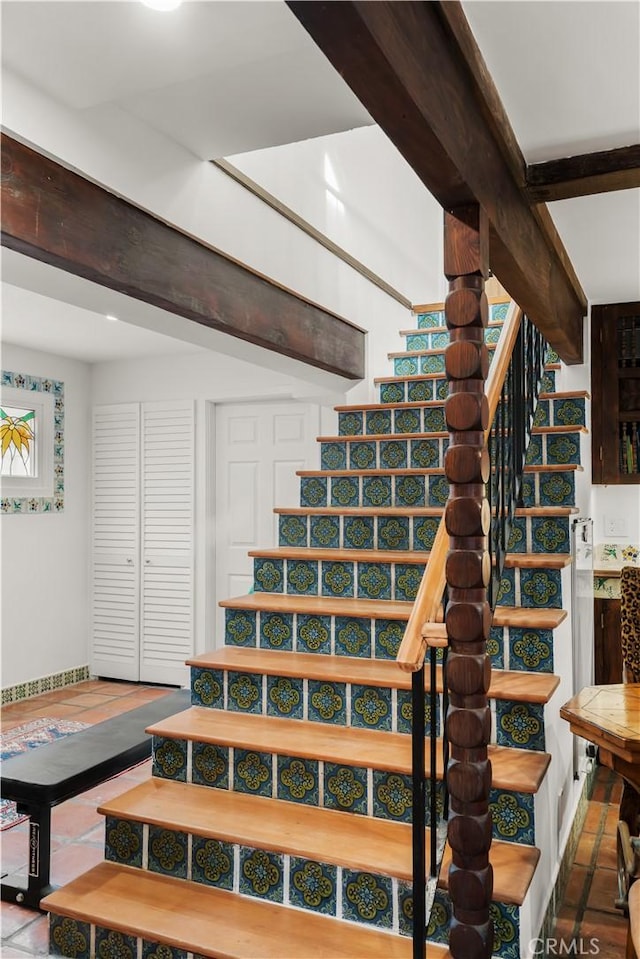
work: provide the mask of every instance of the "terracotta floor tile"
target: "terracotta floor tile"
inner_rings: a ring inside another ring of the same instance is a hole
[[[103,706],[114,701],[114,697],[91,692],[69,695],[65,701],[68,705],[75,706],[91,707],[96,706]]]
[[[607,807],[604,803],[591,801],[588,806],[587,814],[583,828],[583,832],[593,833],[597,832],[606,813]]]
[[[92,804],[86,804],[72,799],[52,809],[52,832],[58,837],[64,839],[75,839],[83,836],[98,825],[102,823],[103,819],[97,812],[96,807]]]
[[[103,861],[104,855],[104,848],[79,843],[70,843],[60,848],[52,857],[52,866],[51,870],[52,882],[59,885],[66,884],[92,867]]]
[[[570,906],[578,906],[583,899],[586,888],[590,880],[590,871],[585,867],[577,865],[572,868],[563,899],[563,905]]]
[[[99,805],[121,794],[131,788],[137,780],[130,778],[126,772],[102,783],[82,794],[83,801]],[[146,772],[145,779],[149,777],[149,771]]]
[[[607,802],[611,788],[610,783],[603,781],[599,781],[594,784],[594,786],[591,797],[591,801],[602,802]]]
[[[616,915],[620,914],[614,904],[615,899],[617,895],[617,873],[614,869],[597,868],[594,873],[588,898],[587,905],[587,910],[597,910],[612,913]]]
[[[85,709],[82,716],[77,717],[90,724],[97,723],[132,710],[141,705],[141,701],[132,700],[130,696],[122,699],[114,700],[91,708]]]
[[[583,832],[580,837],[576,851],[574,862],[577,864],[587,866],[591,865],[594,854],[595,846],[597,837],[595,833],[589,833]]]
[[[619,808],[617,804],[610,804],[605,817],[604,826],[604,833],[608,836],[617,836],[617,826],[619,819]]]
[[[579,932],[586,943],[586,947],[589,948],[589,940],[594,939],[600,951],[597,953],[598,959],[621,959],[625,954],[627,931],[626,921],[620,912],[616,915],[588,910],[586,912]]]
[[[84,707],[78,705],[74,706],[64,703],[52,703],[41,707],[31,713],[28,719],[43,718],[60,718],[58,719],[72,718],[81,720],[80,714],[84,711]]]
[[[177,691],[177,687],[148,687],[139,689],[133,694],[143,700],[148,701],[160,698],[163,696],[170,694]]]
[[[37,917],[22,930],[12,937],[12,944],[18,947],[22,947],[36,955],[43,956],[49,956],[49,927],[48,916],[43,915]]]
[[[0,913],[2,933],[3,938],[10,938],[19,930],[33,921],[38,916],[35,912],[13,903],[5,902],[0,902]]]
[[[607,869],[617,869],[617,841],[615,836],[602,835],[598,849],[597,860],[597,867]]]
[[[619,777],[614,784],[612,788],[610,800],[613,803],[619,805],[622,795],[623,784],[621,779]]]

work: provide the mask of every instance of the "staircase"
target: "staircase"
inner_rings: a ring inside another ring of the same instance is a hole
[[[443,352],[448,340],[441,309],[427,308],[417,316],[417,329],[405,331],[406,351],[392,354],[393,374],[378,381],[380,404],[338,408],[338,434],[320,438],[321,470],[301,470],[301,506],[279,510],[279,547],[254,551],[254,593],[222,602],[226,612],[226,646],[190,660],[193,709],[154,725],[153,778],[99,808],[106,819],[105,862],[49,897],[51,951],[57,955],[111,959],[194,959],[225,956],[240,959],[392,959],[412,956],[410,678],[394,661],[448,494],[441,463],[448,441],[442,408],[446,391]],[[561,570],[569,564],[569,530],[586,395],[555,392],[556,357],[550,356],[528,455],[522,506],[518,511],[490,640],[494,672],[489,694],[495,716],[492,784],[495,954],[505,959],[520,957],[519,913],[536,868],[536,800],[551,758],[545,750],[545,708],[559,682],[553,671],[553,631],[563,621]],[[430,885],[429,959],[445,955],[449,917],[446,847],[439,880]],[[487,340],[496,343],[507,305],[494,303]],[[436,772],[443,779],[441,747]],[[440,734],[440,708],[432,719]]]

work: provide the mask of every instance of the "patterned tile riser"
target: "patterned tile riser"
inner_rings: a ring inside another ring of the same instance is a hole
[[[202,884],[231,891],[238,895],[267,900],[290,908],[301,909],[405,935],[411,935],[405,915],[413,890],[408,882],[381,874],[360,871],[316,861],[213,840],[190,836],[188,846],[192,879]],[[83,959],[135,959],[141,954],[142,959],[200,959],[196,955],[177,948],[138,939],[120,932],[52,915],[51,930],[52,952],[57,955],[71,955]],[[57,940],[65,942],[66,952],[54,951]]]
[[[535,609],[550,608],[562,608],[561,571],[552,569],[538,569],[516,568],[511,567],[503,570],[498,598],[498,605],[511,606],[518,606]]]
[[[567,553],[571,552],[570,533],[570,516],[553,516],[531,517],[524,517],[515,517],[512,524],[511,533],[508,549],[510,553]]]
[[[574,471],[567,470],[565,471],[543,471],[532,473],[526,473],[523,479],[521,490],[522,505],[525,507],[540,506],[558,507],[563,506],[575,506],[575,480]]]
[[[535,434],[531,437],[527,451],[526,460],[527,465],[561,465],[579,464],[581,460],[581,433],[569,430],[565,433],[543,434]]]
[[[553,631],[511,627],[492,627],[488,643],[488,648],[493,668],[519,671],[553,673],[554,658],[553,641]]]
[[[194,954],[177,947],[137,938],[115,930],[101,927],[52,913],[50,920],[50,931],[49,935],[51,955],[73,957],[77,959],[138,959],[138,955],[143,959],[202,959]]]
[[[445,325],[445,316],[444,309],[425,312],[415,314],[417,327],[420,329],[428,329]],[[489,323],[503,323],[507,316],[509,306],[508,302],[493,303],[489,305]]]
[[[394,409],[381,409],[361,411],[356,410],[338,413],[338,433],[342,436],[378,434],[424,433],[446,431],[444,412],[444,404],[433,406],[419,406]]]
[[[321,469],[326,471],[381,470],[425,469],[440,468],[442,458],[448,446],[448,436],[432,436],[422,439],[408,439],[396,433],[389,433],[389,439],[376,440],[361,438],[338,440],[321,443]],[[319,505],[322,500],[322,487],[331,477],[303,477],[301,483],[302,505]],[[343,480],[344,489],[342,502],[337,493],[333,493],[333,505],[353,505],[353,493],[346,489],[348,483]],[[368,482],[375,489],[374,477],[368,477]],[[356,482],[359,477],[347,477],[346,480]],[[320,496],[318,503],[313,501]],[[371,505],[384,505],[380,502]]]
[[[431,549],[440,520],[440,516],[344,516],[325,514],[311,515],[281,514],[279,526],[279,546],[326,548],[397,550],[427,551]]]
[[[424,474],[381,474],[374,476],[354,476],[342,473],[337,476],[302,477],[300,503],[303,508],[318,508],[327,507],[347,509],[362,507],[375,510],[398,506],[410,512],[412,507],[445,507],[449,492],[448,482],[442,473]],[[420,455],[425,462],[416,466],[420,469],[427,469],[426,461],[434,459],[431,450],[427,446]],[[430,440],[426,442],[438,445],[438,441]],[[391,442],[387,445],[400,445]]]
[[[406,621],[394,620],[283,613],[236,609],[226,611],[226,645],[256,647],[266,649],[350,656],[360,658],[395,659],[406,627]]]
[[[191,674],[192,702],[196,706],[328,724],[406,733],[411,731],[411,712],[410,691],[342,682],[232,671],[214,670],[192,667]],[[440,732],[441,701],[438,695],[436,710],[436,732]],[[425,697],[426,715],[431,716],[428,693]]]
[[[209,744],[156,738],[154,740],[153,773],[156,778],[192,783],[212,788],[315,806],[371,818],[410,823],[412,810],[411,778],[408,774],[377,769]],[[149,827],[159,845],[154,857],[147,853],[147,827],[126,821],[113,830],[107,822],[107,858],[160,872],[176,868],[180,871],[188,869],[189,857],[179,849],[186,841],[181,833],[173,833],[174,839],[165,842],[156,827]],[[442,808],[441,793],[438,789],[438,809]],[[430,821],[428,800],[425,825]],[[431,789],[427,782],[427,799]],[[140,834],[132,838],[135,828]]]
[[[405,338],[405,351],[424,350],[432,350],[445,349],[449,343],[450,338],[444,322],[435,327],[421,327],[415,332],[407,334]],[[485,342],[494,343],[498,342],[502,327],[493,325],[487,327],[485,331]]]
[[[502,959],[520,959],[520,921],[519,910],[518,906],[492,902],[490,909],[494,930],[493,956]],[[433,907],[427,929],[427,942],[447,944],[450,924],[452,916],[451,904],[447,892],[437,889]]]
[[[379,385],[379,403],[425,402],[436,400],[445,400],[448,394],[448,383],[444,375],[422,380],[383,383]],[[548,393],[555,392],[556,386],[556,371],[549,370],[544,373],[540,386],[540,392]]]
[[[348,562],[287,559],[254,559],[254,591],[292,595],[345,597],[362,599],[414,601],[427,564]]]
[[[586,424],[585,398],[559,397],[548,399],[541,399],[537,405],[534,417],[534,426],[561,426],[569,428]]]

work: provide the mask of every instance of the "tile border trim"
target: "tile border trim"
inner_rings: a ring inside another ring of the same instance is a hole
[[[90,679],[90,672],[88,664],[80,666],[1,689],[1,702],[3,706],[12,703],[20,702],[43,693],[49,692]]]

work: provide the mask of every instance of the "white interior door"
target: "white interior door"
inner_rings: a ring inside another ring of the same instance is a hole
[[[93,414],[92,469],[92,563],[91,670],[95,675],[135,681],[139,680],[140,554],[139,531],[140,526],[139,487],[140,466],[139,453],[139,404],[120,404],[95,408]]]
[[[316,439],[319,429],[319,406],[288,401],[272,403],[221,404],[217,407],[215,428],[216,472],[216,592],[218,600],[247,593],[253,584],[252,559],[246,554],[249,549],[277,545],[278,516],[273,513],[274,506],[291,506],[299,503],[299,480],[295,470],[316,467],[320,451]],[[218,609],[216,645],[222,645],[224,640],[224,613]]]
[[[187,683],[189,674],[184,661],[194,653],[194,409],[192,402],[175,403],[147,403],[142,405],[142,427],[141,538],[142,542],[140,672],[141,681],[183,685]]]

